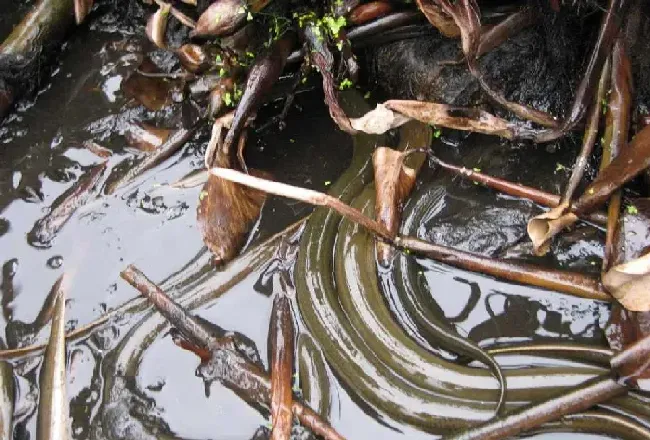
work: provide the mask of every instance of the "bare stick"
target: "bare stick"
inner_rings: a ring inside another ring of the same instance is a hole
[[[454,266],[540,287],[556,290],[576,296],[606,301],[610,301],[611,297],[603,291],[599,281],[579,273],[551,270],[536,266],[495,259],[472,253],[430,243],[413,237],[395,236],[383,225],[373,219],[367,217],[357,210],[331,196],[315,191],[255,177],[234,170],[223,168],[214,168],[209,171],[218,177],[225,179],[273,194],[291,198],[315,205],[331,208],[343,216],[367,229],[381,239],[400,248],[416,252]]]

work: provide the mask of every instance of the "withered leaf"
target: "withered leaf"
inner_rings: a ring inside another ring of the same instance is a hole
[[[197,208],[197,220],[199,229],[206,245],[214,255],[218,264],[227,262],[234,258],[243,245],[252,224],[258,217],[266,196],[263,192],[225,180],[210,174],[199,196],[199,204]]]
[[[382,0],[377,1],[373,1],[358,6],[351,11],[348,17],[350,23],[358,25],[371,21],[388,14],[388,13],[392,12],[393,8],[389,2]]]
[[[602,280],[604,285],[611,293],[627,310],[634,311],[650,311],[650,253],[641,257],[616,266],[612,268],[604,275]]]
[[[416,4],[431,24],[440,31],[440,33],[449,38],[456,38],[460,36],[461,32],[459,28],[451,17],[443,12],[441,8],[431,0],[416,0]]]
[[[415,170],[404,165],[405,154],[386,147],[380,147],[373,153],[373,160],[376,196],[375,211],[376,220],[385,226],[388,231],[393,235],[398,232],[401,218],[401,205],[413,188],[415,181]],[[380,263],[385,266],[389,264],[394,251],[391,245],[377,241],[376,246],[377,258]]]

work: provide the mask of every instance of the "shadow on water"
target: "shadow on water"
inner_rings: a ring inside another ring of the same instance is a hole
[[[119,90],[123,80],[137,65],[139,51],[151,48],[131,28],[120,28],[110,14],[76,33],[66,45],[50,78],[44,78],[37,99],[19,104],[19,111],[0,127],[0,262],[2,266],[2,306],[0,340],[10,348],[46,341],[48,330],[37,324],[39,312],[53,283],[65,269],[73,274],[67,305],[68,328],[84,325],[136,295],[117,275],[129,262],[137,265],[155,281],[164,280],[194,260],[199,267],[208,258],[196,227],[195,213],[200,187],[178,191],[164,186],[201,167],[208,131],[199,132],[178,154],[114,195],[92,197],[64,226],[47,246],[32,246],[27,238],[35,223],[46,214],[50,205],[101,160],[81,145],[90,138],[113,151],[104,175],[123,168],[117,164],[142,154],[126,146],[123,134],[132,120],[167,121],[170,115],[153,113],[131,103]],[[198,362],[192,354],[175,348],[162,323],[140,365],[132,371],[112,371],[110,366],[125,365],[114,348],[129,341],[131,325],[146,315],[124,316],[111,326],[68,346],[68,389],[74,439],[106,438],[153,439],[131,417],[160,430],[162,439],[169,432],[186,439],[248,439],[265,419],[230,391],[214,384],[207,396],[202,382],[193,374]],[[427,261],[410,261],[430,290],[432,303],[464,334],[481,343],[559,339],[599,342],[608,313],[605,307],[539,290],[508,284]],[[540,208],[429,171],[419,184],[416,195],[437,192],[422,223],[403,226],[410,234],[473,251],[518,257],[526,252],[521,240],[527,218]],[[331,123],[320,91],[301,92],[284,131],[271,128],[250,138],[247,153],[249,166],[267,170],[278,180],[324,191],[349,163],[351,141]],[[260,353],[265,353],[271,301],[254,289],[263,267],[257,267],[226,293],[199,309],[200,315],[230,330],[239,331],[254,340]],[[336,384],[332,392],[331,422],[351,439],[372,438],[430,438],[409,426],[379,424],[327,371]],[[39,358],[16,362],[15,439],[34,438]],[[449,144],[439,144],[449,158],[508,177],[535,162],[532,157],[513,163],[483,145],[484,138],[476,138],[474,147],[467,150]],[[250,241],[257,242],[310,212],[310,207],[273,197],[264,207]],[[584,269],[599,261],[601,249],[583,236],[580,246],[571,241],[561,243],[548,264]],[[9,29],[14,16],[0,14],[0,36]],[[397,298],[392,298],[394,312],[408,329],[411,324],[402,316]],[[262,110],[260,120],[278,112],[281,102]],[[539,168],[529,183],[539,183],[549,170]],[[183,284],[171,277],[167,284],[174,289]],[[114,382],[110,397],[104,385],[109,379]],[[546,181],[547,190],[558,192],[558,186]],[[568,437],[564,434],[546,434],[542,437]],[[572,438],[591,437],[575,433]]]

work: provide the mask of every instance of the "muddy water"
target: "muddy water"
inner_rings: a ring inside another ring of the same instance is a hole
[[[148,45],[140,39],[141,30],[116,26],[116,17],[108,15],[77,32],[66,45],[51,76],[44,78],[37,99],[19,104],[19,111],[0,127],[0,262],[3,266],[0,340],[10,348],[46,341],[49,328],[32,325],[54,281],[64,270],[73,275],[67,303],[68,328],[89,323],[136,295],[134,290],[118,278],[119,271],[133,262],[152,279],[187,291],[187,283],[174,282],[208,259],[194,221],[200,187],[179,191],[165,186],[203,165],[201,154],[208,132],[199,132],[178,154],[112,196],[97,194],[69,220],[48,246],[31,244],[27,237],[35,222],[46,214],[52,203],[101,160],[81,146],[89,138],[113,151],[105,175],[125,170],[124,160],[136,160],[142,153],[127,147],[122,134],[131,120],[167,121],[169,115],[148,112],[126,100],[119,88],[126,77],[137,65],[137,53]],[[116,348],[134,336],[128,332],[142,318],[142,314],[127,314],[89,338],[68,345],[68,378],[74,439],[153,438],[135,419],[160,430],[161,439],[169,433],[184,439],[247,439],[266,420],[227,389],[213,384],[207,394],[202,381],[193,374],[198,362],[193,355],[175,348],[165,330],[155,334],[136,369],[123,371],[126,362]],[[591,302],[497,281],[427,261],[414,261],[439,306],[463,334],[482,342],[559,339],[602,343],[602,329],[607,319],[607,309]],[[528,252],[521,240],[526,217],[540,208],[428,170],[416,191],[418,195],[435,192],[426,223],[404,226],[409,232],[473,251],[513,256]],[[270,171],[277,179],[323,191],[342,172],[350,158],[351,141],[333,128],[318,90],[300,94],[285,131],[272,128],[255,135],[248,144],[248,165]],[[513,163],[495,141],[482,138],[465,139],[445,134],[435,145],[446,159],[542,186],[557,193],[563,179],[561,164],[568,165],[571,155],[536,148]],[[201,315],[227,329],[239,331],[251,338],[264,355],[271,304],[265,289],[259,286],[260,266],[233,287],[197,310]],[[331,421],[348,438],[429,438],[413,428],[378,418],[329,372],[333,386]],[[17,387],[14,439],[34,438],[40,356],[14,362]],[[593,231],[587,228],[564,240],[545,263],[583,269],[597,268],[601,251]],[[250,242],[257,242],[310,212],[307,206],[273,198],[265,206]],[[408,318],[401,315],[398,298],[392,298],[394,312],[408,328]],[[260,116],[261,120],[277,112],[277,105],[270,105]],[[575,433],[572,438],[591,437]],[[534,170],[524,177],[521,170]]]

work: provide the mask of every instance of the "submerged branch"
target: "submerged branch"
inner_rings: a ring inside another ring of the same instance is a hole
[[[266,373],[243,357],[240,353],[230,348],[230,344],[222,344],[219,339],[212,336],[198,320],[190,315],[179,305],[171,299],[156,285],[131,264],[121,273],[122,277],[151,301],[154,305],[184,336],[199,347],[208,348],[212,353],[213,368],[210,369],[215,378],[251,403],[264,405],[268,408],[271,403],[271,381]],[[294,401],[292,405],[293,414],[299,419],[301,423],[326,440],[344,440],[344,437],[339,434],[313,410],[300,402]]]

